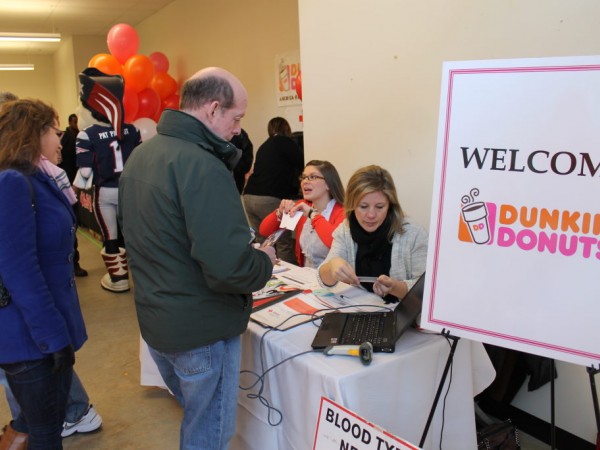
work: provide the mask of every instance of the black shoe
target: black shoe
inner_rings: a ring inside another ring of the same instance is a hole
[[[88,272],[84,269],[82,268],[78,265],[77,264],[74,268],[74,273],[76,277],[84,277],[88,276]]]

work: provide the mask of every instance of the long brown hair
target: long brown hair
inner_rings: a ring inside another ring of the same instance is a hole
[[[41,156],[41,137],[44,131],[58,122],[58,115],[55,109],[39,100],[31,99],[23,99],[6,102],[0,105],[0,170],[12,168],[29,171],[36,165]]]
[[[328,161],[318,160],[310,160],[304,167],[312,166],[317,168],[322,174],[329,189],[330,196],[343,206],[344,202],[344,188],[336,168]]]

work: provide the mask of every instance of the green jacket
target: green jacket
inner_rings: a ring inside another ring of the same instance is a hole
[[[179,111],[167,110],[161,116],[156,136],[140,145],[128,160],[120,179],[119,190],[119,215],[134,283],[134,297],[142,336],[150,346],[159,351],[186,351],[241,334],[246,329],[252,305],[250,293],[263,287],[272,275],[272,265],[268,256],[250,246],[251,235],[236,186],[228,166],[240,152],[233,145],[215,135],[193,116]]]

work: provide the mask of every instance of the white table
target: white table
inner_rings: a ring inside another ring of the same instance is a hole
[[[313,444],[321,396],[325,396],[402,439],[419,444],[449,353],[450,346],[444,337],[410,329],[398,342],[394,354],[376,353],[370,366],[363,366],[358,358],[343,356],[328,356],[314,352],[300,356],[284,363],[267,374],[263,394],[270,404],[282,412],[283,420],[277,427],[269,425],[267,408],[256,399],[248,399],[246,390],[239,393],[238,428],[230,449],[237,450],[311,449]],[[492,382],[495,372],[481,343],[460,339],[454,357],[453,369],[448,374],[446,387],[452,375],[450,390],[444,408],[444,388],[423,449],[440,449],[440,433],[444,422],[442,449],[447,450],[463,450],[476,449],[473,397]],[[309,350],[316,327],[309,323],[284,332],[269,331],[263,341],[264,364],[266,369],[293,355]],[[251,322],[242,340],[242,369],[260,373],[260,339],[267,330]],[[256,378],[242,375],[241,384],[250,385]],[[270,421],[276,422],[280,417],[274,412]],[[257,392],[257,387],[250,392]]]

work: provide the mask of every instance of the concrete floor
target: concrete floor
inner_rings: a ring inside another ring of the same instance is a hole
[[[76,434],[64,440],[64,450],[176,450],[179,446],[179,428],[182,415],[182,410],[174,398],[165,390],[140,386],[139,333],[132,292],[117,294],[110,293],[100,287],[100,280],[105,271],[100,254],[100,243],[85,230],[80,230],[78,234],[81,266],[90,272],[88,277],[76,279],[81,303],[89,338],[83,347],[76,355],[76,369],[89,395],[91,402],[103,419],[103,425],[100,431],[86,434]],[[542,450],[550,447],[530,437],[521,434],[522,450]],[[10,420],[10,411],[0,392],[0,428]]]
[[[89,271],[89,277],[76,278],[80,300],[89,338],[81,350],[77,352],[75,368],[87,391],[91,402],[103,419],[102,431],[86,434],[76,434],[63,440],[65,450],[115,450],[170,450],[179,448],[179,426],[183,412],[174,398],[165,390],[140,386],[139,341],[139,331],[132,293],[113,294],[100,287],[100,280],[105,270],[100,254],[100,243],[84,231],[79,230],[78,237],[82,267]],[[2,392],[0,395],[0,428],[10,420],[10,414]]]

